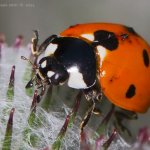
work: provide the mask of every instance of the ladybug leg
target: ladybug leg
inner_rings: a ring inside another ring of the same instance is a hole
[[[34,33],[34,37],[32,39],[32,54],[37,56],[37,48],[39,39],[39,35],[37,30],[34,30],[33,33]]]
[[[94,103],[99,102],[102,100],[102,93],[99,82],[97,81],[93,86],[87,89],[83,89],[85,90],[83,91],[86,99],[87,101],[92,102],[92,105],[94,100]],[[94,114],[100,114],[101,112],[99,109],[99,107],[98,109],[96,104],[95,107],[93,111]]]
[[[46,85],[47,84],[43,85],[40,87],[38,88],[41,88],[40,94],[38,96],[38,104],[40,102],[42,98],[46,91]]]
[[[38,32],[39,31],[35,30],[32,32],[34,33],[34,37],[32,39],[32,49],[31,47],[32,51],[32,54],[37,57],[38,56],[44,51],[45,51],[45,50],[48,45],[52,40],[53,39],[57,37],[57,35],[52,35],[45,40],[40,46],[38,46],[39,36]]]
[[[96,107],[96,101],[100,101],[102,98],[102,93],[99,85],[97,81],[93,86],[88,89],[84,89],[83,92],[85,96],[86,99],[90,102],[92,102],[92,105],[91,106],[86,113],[85,116],[82,121],[80,125],[81,132],[82,131],[83,131],[84,126],[85,127],[89,120],[93,112],[95,114],[99,114],[102,112],[97,108]]]
[[[93,100],[93,103],[91,107],[90,107],[86,113],[86,114],[82,121],[80,125],[81,132],[82,132],[84,127],[85,127],[89,120],[95,108],[95,102]]]
[[[52,35],[46,39],[39,47],[37,51],[37,55],[39,55],[43,52],[44,52],[47,47],[53,39],[57,37],[57,35]]]
[[[129,129],[124,125],[123,124],[125,123],[123,123],[125,119],[130,120],[134,120],[138,118],[137,114],[135,112],[129,111],[122,109],[120,110],[115,111],[115,113],[116,121],[115,126],[119,126],[119,128],[124,132],[128,132],[126,133],[130,136],[132,136],[132,135]]]

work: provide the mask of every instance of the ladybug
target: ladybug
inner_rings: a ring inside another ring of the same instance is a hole
[[[87,100],[92,100],[92,105],[90,113],[94,112],[96,99],[97,100],[101,99],[101,93],[103,93],[111,102],[117,106],[126,110],[141,113],[143,113],[147,111],[150,105],[150,87],[149,89],[150,81],[150,48],[148,44],[133,28],[123,25],[119,24],[105,23],[89,23],[85,24],[79,24],[72,26],[60,33],[60,35],[53,35],[49,37],[40,45],[38,51],[36,48],[38,41],[38,35],[36,31],[36,36],[33,40],[33,44],[32,51],[34,55],[39,55],[44,52],[44,57],[40,60],[38,64],[38,68],[36,72],[36,80],[42,84],[61,85],[67,83],[69,87],[76,89],[80,89],[84,94]],[[84,122],[82,123],[82,127],[85,125],[90,115],[89,115],[84,118]],[[27,88],[33,85],[33,79],[27,84]]]

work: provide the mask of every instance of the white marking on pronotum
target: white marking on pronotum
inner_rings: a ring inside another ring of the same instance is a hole
[[[45,61],[42,62],[41,67],[44,68],[46,67],[47,63],[46,59]]]
[[[81,37],[85,38],[91,41],[94,41],[94,35],[92,34],[82,34]]]
[[[97,47],[98,52],[100,56],[100,65],[102,65],[102,63],[107,54],[107,51],[103,46],[99,45]]]
[[[68,71],[70,75],[69,76],[68,82],[68,86],[74,88],[79,89],[83,88],[87,88],[87,86],[85,82],[84,81],[82,73],[80,73],[78,67],[76,66],[74,66],[70,68],[66,71]]]
[[[50,43],[47,47],[45,51],[45,56],[50,56],[51,54],[55,54],[54,53],[58,47],[58,45],[56,44]]]
[[[47,75],[49,78],[53,76],[53,75],[56,73],[52,71],[48,71],[47,74]]]

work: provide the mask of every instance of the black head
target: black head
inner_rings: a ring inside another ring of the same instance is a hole
[[[39,86],[43,86],[43,84],[57,85],[62,85],[69,77],[69,75],[65,68],[62,64],[58,63],[58,62],[54,57],[50,57],[50,56],[48,57],[43,57],[39,62],[39,66],[37,70],[36,68],[36,73],[34,77],[27,83],[26,88],[29,88],[33,86],[33,83],[35,79],[37,85]]]
[[[69,75],[64,66],[58,62],[55,58],[56,57],[49,56],[47,57],[43,57],[39,62],[39,68],[37,73],[37,77],[42,80],[44,80],[48,83],[52,85],[60,85],[62,84],[68,79]]]

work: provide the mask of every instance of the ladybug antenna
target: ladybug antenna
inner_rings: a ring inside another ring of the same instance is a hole
[[[23,56],[21,56],[21,59],[28,61],[32,66],[34,70],[39,69],[39,67],[31,62],[32,61],[27,58]]]
[[[33,55],[38,56],[39,54],[37,50],[39,38],[39,35],[37,30],[33,30],[34,37],[33,37],[31,41],[32,41],[32,45],[31,50]]]
[[[32,66],[32,67],[35,73],[36,71],[37,70],[39,69],[38,66],[32,63],[31,60],[30,60],[27,58],[23,56],[21,56],[21,59],[28,61]],[[28,83],[27,82],[26,88],[29,88],[33,86],[33,83],[37,76],[36,72],[35,74]]]

